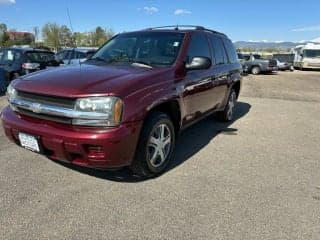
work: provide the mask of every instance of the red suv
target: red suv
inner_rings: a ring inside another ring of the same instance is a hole
[[[43,154],[51,159],[69,162],[78,165],[96,168],[114,168],[130,166],[134,173],[148,177],[157,175],[163,172],[172,156],[178,132],[212,113],[217,112],[222,120],[232,121],[241,83],[241,73],[242,69],[232,42],[224,34],[201,27],[163,27],[124,33],[115,36],[98,50],[91,58],[81,64],[62,67],[34,73],[18,78],[9,85],[7,94],[10,105],[3,110],[1,118],[6,135],[15,143],[29,150]]]

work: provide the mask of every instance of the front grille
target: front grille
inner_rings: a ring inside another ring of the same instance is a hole
[[[75,104],[75,99],[71,98],[52,96],[21,91],[17,91],[17,95],[19,99],[25,100],[30,102],[42,104],[52,106],[64,108],[73,109]],[[35,118],[47,120],[66,124],[72,124],[72,119],[67,117],[50,115],[31,111],[18,106],[15,106],[16,109],[20,114]]]
[[[18,107],[16,108],[19,113],[30,117],[46,120],[62,123],[67,124],[72,124],[72,120],[69,118],[62,117],[50,115],[44,114],[35,113],[31,111],[21,108]]]
[[[75,99],[63,97],[59,97],[46,95],[31,93],[22,91],[18,91],[18,97],[22,99],[30,101],[48,105],[63,107],[68,108],[73,108],[75,103]]]

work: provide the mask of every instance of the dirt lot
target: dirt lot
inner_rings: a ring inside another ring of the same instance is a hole
[[[174,161],[164,175],[153,180],[141,181],[131,177],[127,171],[107,172],[89,170],[58,164],[49,160],[42,156],[24,150],[7,141],[1,129],[0,134],[0,239],[242,239],[304,239],[320,239],[320,81],[320,72],[302,72],[296,71],[256,76],[249,75],[243,79],[243,90],[238,104],[237,120],[230,125],[221,124],[209,118],[183,132],[178,142]],[[0,106],[6,105],[5,97],[1,97]]]

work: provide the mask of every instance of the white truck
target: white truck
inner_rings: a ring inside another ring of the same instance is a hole
[[[294,57],[294,67],[301,70],[306,69],[320,69],[320,44],[308,43],[304,45],[301,45],[297,46],[293,49]]]

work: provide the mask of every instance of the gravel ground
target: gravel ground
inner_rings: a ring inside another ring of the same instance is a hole
[[[320,72],[302,72],[297,71],[255,76],[250,75],[244,78],[243,89],[238,105],[237,120],[229,125],[219,123],[210,117],[183,132],[178,142],[174,160],[166,173],[155,179],[143,181],[134,178],[125,170],[113,172],[105,172],[73,167],[53,162],[42,156],[24,150],[7,141],[1,129],[0,139],[0,239],[240,239],[309,239],[316,240],[320,239],[320,123]],[[5,97],[0,97],[0,108],[6,104]]]

